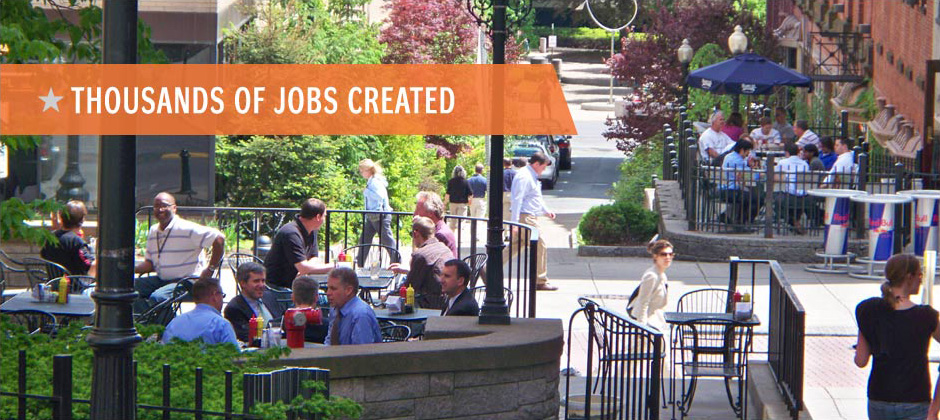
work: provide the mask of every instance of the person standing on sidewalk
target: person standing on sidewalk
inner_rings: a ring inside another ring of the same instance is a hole
[[[486,203],[485,198],[486,190],[488,185],[487,178],[482,175],[484,168],[483,164],[477,163],[475,166],[475,174],[468,181],[469,186],[472,193],[470,211],[471,217],[482,218],[486,216]]]
[[[363,159],[358,166],[359,174],[368,181],[363,192],[365,210],[369,211],[392,212],[387,191],[388,182],[382,174],[382,168],[376,163],[370,159]],[[379,233],[380,244],[395,249],[396,245],[391,231],[391,214],[370,213],[366,215],[360,240],[360,245],[371,244],[375,234]],[[362,267],[371,247],[363,247],[358,256],[358,265]]]
[[[910,300],[910,296],[917,293],[921,286],[923,272],[918,259],[912,255],[899,254],[891,257],[885,265],[886,281],[881,285],[882,297],[870,298],[858,304],[856,314],[859,331],[854,361],[859,368],[866,367],[870,358],[874,360],[868,383],[868,416],[872,420],[937,418],[937,409],[940,405],[935,396],[931,405],[929,365],[927,354],[931,336],[940,343],[940,322],[937,311],[927,305],[916,305]]]
[[[513,180],[511,191],[511,221],[526,224],[539,229],[539,216],[546,216],[551,219],[555,219],[555,214],[548,209],[542,196],[540,183],[538,177],[552,162],[542,152],[536,152],[529,159],[529,165],[519,170]],[[547,277],[547,259],[545,242],[543,238],[544,232],[540,230],[538,238],[537,261],[536,271],[537,275],[537,290],[554,291],[558,288],[549,284]],[[503,260],[508,261],[512,253],[518,249],[518,245],[510,243],[509,249],[504,249]],[[518,234],[513,232],[513,242],[519,239]]]
[[[673,261],[675,255],[672,244],[668,241],[660,239],[648,245],[648,252],[652,255],[653,265],[646,270],[641,277],[641,282],[629,301],[627,310],[630,315],[639,322],[650,326],[662,332],[668,332],[668,328],[664,314],[664,310],[668,302],[668,286],[665,272]]]
[[[466,170],[462,166],[458,165],[454,168],[452,178],[448,181],[444,201],[449,203],[449,211],[451,215],[458,216],[467,216],[468,205],[473,196],[467,178]],[[457,229],[457,218],[451,218],[448,223],[451,230]]]

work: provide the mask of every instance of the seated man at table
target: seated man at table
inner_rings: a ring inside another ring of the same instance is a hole
[[[57,263],[67,269],[70,274],[95,276],[96,268],[95,256],[88,244],[83,240],[82,227],[87,210],[83,202],[75,200],[69,200],[58,216],[58,223],[52,222],[55,229],[54,234],[58,240],[58,244],[48,244],[42,248],[40,254],[42,258]]]
[[[441,316],[479,316],[479,306],[471,291],[467,288],[471,274],[471,269],[467,263],[458,259],[451,259],[445,263],[441,279],[441,287],[446,300],[444,307],[441,312]]]
[[[857,179],[858,166],[855,162],[855,155],[852,149],[854,146],[854,140],[838,138],[835,141],[834,149],[838,156],[829,173],[823,181],[821,187],[826,188],[842,188],[853,189]]]
[[[339,267],[329,271],[327,283],[327,296],[331,307],[330,320],[330,329],[325,342],[326,345],[344,345],[378,343],[382,342],[381,332],[374,311],[358,297],[359,284],[357,275],[352,269],[345,267]]]
[[[292,284],[292,291],[291,298],[294,304],[294,308],[301,309],[318,307],[319,296],[318,292],[319,284],[315,279],[309,276],[301,276],[296,278]],[[328,320],[324,319],[321,325],[306,324],[304,333],[306,342],[324,343],[329,330],[329,325]]]
[[[816,184],[807,176],[810,172],[810,165],[800,157],[799,147],[794,143],[786,143],[785,148],[786,158],[777,163],[775,170],[777,174],[776,180],[784,186],[784,191],[776,191],[774,195],[777,211],[783,212],[789,225],[799,234],[803,234],[803,229],[800,223],[800,218],[807,208],[813,204],[812,200],[807,199],[806,186]]]
[[[457,242],[453,232],[443,220],[445,208],[444,204],[440,196],[434,192],[426,191],[420,191],[416,197],[416,205],[414,215],[430,218],[435,226],[434,236],[451,250],[453,258],[457,256]]]
[[[177,282],[188,277],[210,278],[218,268],[223,257],[225,237],[219,230],[194,223],[176,215],[176,198],[167,192],[161,192],[154,197],[153,209],[154,215],[159,223],[151,226],[147,238],[145,260],[134,268],[136,274],[156,272],[156,276],[140,277],[135,280],[134,286],[139,294],[139,298],[134,307],[135,313],[142,313],[148,308],[170,298]],[[207,265],[204,249],[211,246],[212,251]]]
[[[173,319],[167,326],[163,334],[162,343],[169,343],[175,338],[185,341],[192,341],[200,337],[206,344],[230,343],[238,346],[234,329],[231,324],[220,314],[224,295],[217,279],[208,278],[197,280],[193,285],[191,292],[196,303],[196,307],[192,310]]]
[[[318,258],[318,231],[324,222],[326,215],[326,207],[324,202],[318,199],[311,198],[302,203],[299,214],[295,217],[294,221],[281,226],[273,239],[271,249],[267,254],[264,263],[270,284],[285,288],[289,288],[295,277],[306,274],[320,274],[327,273],[333,265],[320,262]]]
[[[454,257],[449,248],[434,237],[434,224],[429,218],[417,216],[413,218],[412,233],[414,248],[409,269],[402,268],[398,263],[394,263],[389,266],[390,270],[397,274],[408,274],[403,284],[406,288],[409,284],[414,288],[416,296],[416,303],[420,308],[439,309],[443,307],[441,285],[439,281],[445,263]]]
[[[236,280],[240,289],[240,294],[232,299],[225,308],[224,313],[226,319],[231,323],[235,330],[237,338],[243,342],[247,342],[249,334],[249,322],[252,317],[263,318],[265,323],[282,317],[285,309],[274,293],[266,288],[266,278],[265,267],[255,262],[251,261],[240,264],[236,273]]]
[[[723,200],[727,202],[730,218],[726,214],[725,219],[735,225],[733,230],[740,232],[746,230],[742,225],[749,223],[757,214],[760,208],[760,198],[758,194],[752,193],[746,183],[747,176],[758,178],[760,174],[750,172],[753,161],[748,159],[750,152],[754,147],[748,140],[740,140],[733,145],[732,152],[725,157],[722,165],[725,182],[719,187],[719,192]]]

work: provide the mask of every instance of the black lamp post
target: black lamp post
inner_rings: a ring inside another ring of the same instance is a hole
[[[65,172],[59,181],[60,187],[57,191],[56,198],[61,201],[75,200],[88,201],[89,193],[84,189],[85,179],[81,174],[79,165],[80,161],[80,155],[79,136],[75,135],[69,135],[67,141],[67,167]]]
[[[682,94],[681,95],[681,106],[687,106],[688,100],[688,86],[686,80],[688,76],[690,63],[694,56],[694,51],[690,44],[688,39],[683,39],[682,44],[677,50],[677,56],[682,68],[681,85]]]
[[[136,382],[133,365],[133,349],[141,340],[134,326],[132,315],[132,303],[137,296],[133,287],[135,210],[136,136],[102,136],[99,149],[99,240],[97,285],[92,296],[96,303],[94,326],[87,339],[94,352],[91,397],[91,419],[133,420],[136,416]],[[135,64],[137,60],[137,0],[106,1],[103,8],[104,50],[104,64]]]
[[[729,36],[728,41],[729,50],[730,50],[733,56],[737,56],[746,52],[748,44],[748,40],[740,25],[736,25],[733,33]],[[739,102],[740,96],[738,93],[733,96],[733,111],[737,112],[740,106]]]
[[[487,226],[487,234],[486,295],[479,319],[480,324],[510,324],[510,318],[504,295],[503,280],[502,241],[502,215],[503,211],[502,194],[504,135],[492,135],[490,154],[490,177],[488,197],[489,216]],[[506,10],[511,0],[464,0],[468,10],[476,19],[477,23],[490,27],[493,46],[494,81],[492,110],[494,121],[500,121],[503,116],[501,95],[503,91],[500,66],[505,64],[505,44],[507,33],[507,17]],[[524,0],[512,0],[516,12],[514,25],[519,23],[531,11],[531,3]]]

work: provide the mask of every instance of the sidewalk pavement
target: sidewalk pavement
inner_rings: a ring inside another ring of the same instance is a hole
[[[806,329],[804,377],[804,404],[816,420],[867,419],[866,385],[870,367],[859,369],[853,362],[857,330],[854,318],[854,310],[857,303],[869,297],[880,296],[880,282],[852,278],[846,275],[817,274],[805,271],[802,264],[783,264],[784,273],[806,311]],[[549,280],[560,289],[554,292],[539,292],[537,299],[537,316],[541,318],[561,318],[566,328],[571,314],[579,308],[577,301],[578,296],[590,296],[600,303],[622,311],[630,294],[639,283],[639,277],[652,261],[646,258],[577,257],[575,249],[549,248]],[[675,308],[678,298],[686,292],[704,287],[727,287],[729,263],[706,263],[678,260],[667,271],[669,282],[669,308]],[[764,323],[756,331],[753,360],[765,360],[767,348],[768,292],[766,266],[759,266],[754,296],[755,312]],[[693,418],[727,419],[732,417],[720,383],[701,385],[716,386],[717,390],[700,391],[692,408]],[[586,332],[575,330],[572,341],[581,351],[572,355],[572,364],[584,375]],[[931,361],[937,361],[940,354],[935,344],[930,351]],[[740,272],[739,279],[750,278],[750,269]],[[931,374],[936,380],[937,363],[931,363]],[[563,355],[563,369],[568,355]],[[916,303],[920,297],[911,297]]]

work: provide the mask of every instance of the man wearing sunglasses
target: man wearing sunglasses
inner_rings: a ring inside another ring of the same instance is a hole
[[[192,341],[196,339],[201,339],[207,344],[231,343],[238,346],[238,344],[233,327],[220,313],[225,296],[218,281],[212,278],[198,280],[193,284],[192,293],[197,306],[192,310],[175,318],[167,325],[162,338],[162,343],[169,343],[175,338],[185,341]]]

